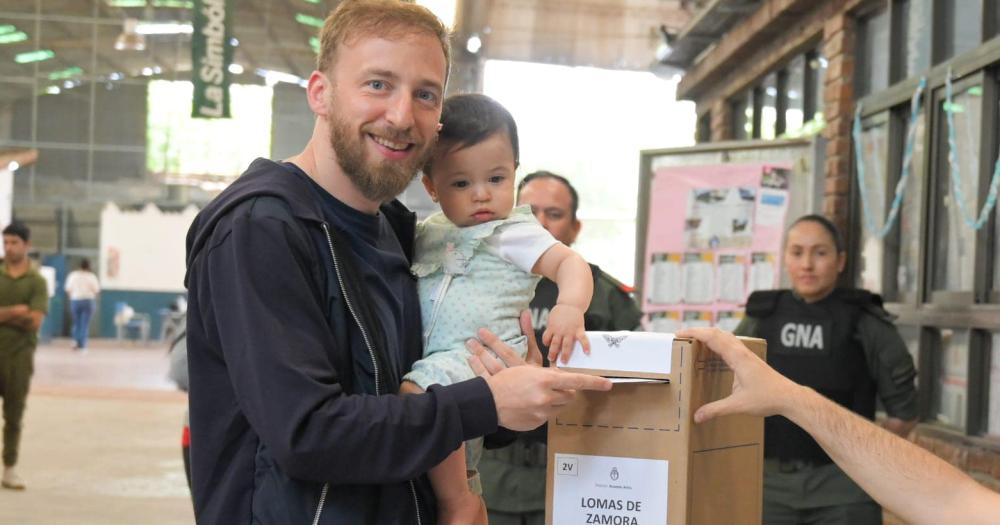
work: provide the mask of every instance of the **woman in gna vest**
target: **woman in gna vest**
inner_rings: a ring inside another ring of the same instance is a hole
[[[821,215],[807,215],[796,220],[786,233],[783,261],[793,289],[755,292],[749,297],[743,322],[735,329],[736,334],[767,339],[767,362],[784,375],[869,419],[875,419],[876,397],[886,409],[885,428],[904,436],[916,425],[917,399],[914,383],[914,364],[879,296],[864,290],[837,287],[837,281],[846,261],[844,241],[834,224]],[[811,436],[781,416],[765,418],[764,525],[793,525],[811,523],[864,525],[882,523],[882,509],[837,467]]]

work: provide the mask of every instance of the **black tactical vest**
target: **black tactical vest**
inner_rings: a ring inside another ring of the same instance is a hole
[[[767,362],[780,373],[797,383],[810,387],[831,400],[871,420],[874,416],[876,384],[868,367],[864,350],[857,336],[857,322],[866,308],[881,308],[881,298],[864,290],[838,289],[816,303],[807,303],[797,298],[788,290],[754,292],[748,300],[746,313],[759,320],[757,335],[767,341]],[[765,457],[786,460],[802,460],[817,464],[831,463],[831,459],[809,434],[784,417],[774,416],[765,419]]]

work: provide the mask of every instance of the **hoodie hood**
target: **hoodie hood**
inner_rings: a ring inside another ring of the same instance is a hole
[[[289,205],[292,213],[296,218],[319,223],[323,221],[322,211],[308,182],[301,173],[289,166],[266,159],[260,158],[254,160],[243,174],[199,212],[189,230],[186,239],[187,255],[186,262],[189,273],[195,260],[212,234],[217,223],[236,206],[248,199],[263,196],[272,196],[280,198]],[[185,287],[188,282],[188,274],[185,274]]]

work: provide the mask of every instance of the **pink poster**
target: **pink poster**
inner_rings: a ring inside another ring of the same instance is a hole
[[[642,303],[644,312],[650,315],[652,329],[680,326],[702,326],[709,324],[729,327],[740,318],[747,297],[753,290],[774,288],[778,284],[781,243],[788,202],[789,166],[774,164],[724,164],[715,166],[690,166],[663,168],[656,171],[651,182]],[[666,321],[676,318],[680,323]]]

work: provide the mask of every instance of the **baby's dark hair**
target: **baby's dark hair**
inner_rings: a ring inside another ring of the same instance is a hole
[[[812,222],[818,224],[828,232],[832,239],[838,253],[846,252],[846,247],[844,239],[836,225],[825,216],[817,214],[808,214],[800,217],[793,222],[789,229],[803,222]]]
[[[515,168],[519,163],[519,144],[516,123],[507,109],[490,97],[480,94],[460,94],[449,97],[444,101],[441,118],[442,127],[438,139],[438,148],[461,149],[479,144],[498,131],[505,131],[511,145]],[[423,173],[430,176],[433,160],[433,155],[423,166]]]

